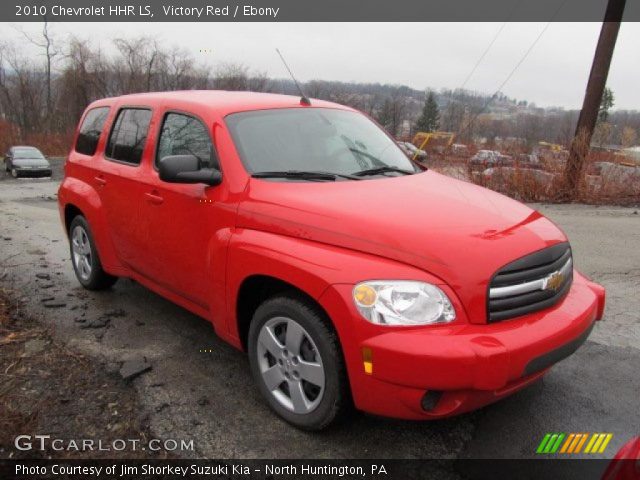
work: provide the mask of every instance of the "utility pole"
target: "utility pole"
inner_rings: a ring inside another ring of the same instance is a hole
[[[593,61],[582,107],[564,173],[566,201],[577,198],[578,191],[584,168],[585,159],[589,152],[591,140],[596,124],[600,105],[605,86],[612,57],[625,6],[626,0],[609,0],[607,6]]]

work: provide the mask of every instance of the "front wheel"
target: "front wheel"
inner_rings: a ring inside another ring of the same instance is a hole
[[[87,221],[83,216],[79,215],[72,220],[69,228],[70,248],[72,262],[75,273],[78,280],[84,288],[91,290],[100,290],[109,288],[116,282],[118,278],[107,273],[103,270],[95,244]]]
[[[11,168],[11,174],[13,178],[18,178],[19,176],[19,174],[16,168]]]
[[[267,300],[256,310],[250,327],[248,347],[251,370],[258,387],[272,409],[287,421],[297,427],[307,430],[320,430],[337,420],[349,406],[348,382],[338,338],[319,308],[306,299],[296,295],[282,295]]]

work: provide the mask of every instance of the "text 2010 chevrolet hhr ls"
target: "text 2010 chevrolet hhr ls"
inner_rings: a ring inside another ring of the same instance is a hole
[[[300,428],[323,429],[353,405],[360,410],[386,416],[411,419],[440,418],[468,411],[510,394],[542,377],[552,365],[578,349],[604,311],[604,289],[574,270],[571,249],[563,232],[538,212],[497,193],[416,166],[391,138],[365,115],[341,105],[313,100],[310,105],[294,97],[240,92],[192,91],[132,95],[93,102],[83,114],[59,192],[60,215],[69,236],[73,265],[79,282],[88,289],[108,288],[120,277],[129,277],[213,323],[218,336],[248,353],[252,372],[263,397],[280,416]]]

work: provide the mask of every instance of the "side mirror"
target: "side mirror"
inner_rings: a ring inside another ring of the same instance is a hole
[[[218,170],[207,168],[201,168],[199,159],[195,156],[191,155],[175,155],[162,158],[159,162],[159,175],[161,180],[170,183],[195,184],[202,183],[210,186],[214,186],[220,184],[222,179],[221,174]]]

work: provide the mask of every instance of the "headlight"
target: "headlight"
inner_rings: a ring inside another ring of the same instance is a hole
[[[408,326],[450,322],[456,319],[455,311],[447,295],[437,286],[427,283],[415,281],[390,281],[367,281],[356,285],[353,291],[353,298],[356,306],[364,318],[373,323],[384,325],[403,325]]]

